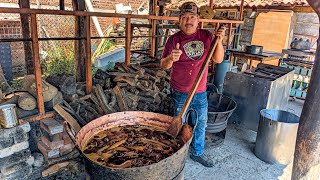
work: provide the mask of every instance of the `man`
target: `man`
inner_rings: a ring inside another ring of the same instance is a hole
[[[173,92],[173,97],[175,104],[175,116],[177,116],[181,110],[182,107],[203,63],[205,60],[213,40],[215,36],[210,31],[201,29],[198,28],[199,18],[199,9],[195,3],[191,2],[185,2],[180,8],[180,14],[179,19],[180,27],[180,31],[173,35],[167,40],[161,61],[161,67],[166,70],[171,68],[171,77],[170,82]],[[190,104],[189,108],[193,108],[197,112],[198,120],[194,133],[191,152],[191,159],[207,167],[213,167],[213,161],[204,155],[205,135],[205,129],[207,125],[208,113],[208,104],[206,91],[206,87],[208,68],[207,68],[201,80],[194,96]],[[222,43],[223,38],[225,34],[225,27],[221,27],[216,34],[218,37],[218,44],[213,55],[212,60],[216,63],[222,62],[224,55],[224,49]]]

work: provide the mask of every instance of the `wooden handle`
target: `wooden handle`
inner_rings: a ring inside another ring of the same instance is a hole
[[[208,65],[216,47],[217,46],[219,37],[216,37],[210,47],[209,52],[201,68],[193,85],[183,106],[182,109],[179,114],[178,117],[182,118],[185,114],[187,110],[188,106],[189,106],[192,99],[199,84]]]

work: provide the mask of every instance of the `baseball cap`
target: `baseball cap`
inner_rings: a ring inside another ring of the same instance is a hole
[[[180,7],[180,15],[181,15],[185,13],[190,12],[195,14],[199,14],[199,9],[197,5],[193,2],[187,2],[183,3]]]

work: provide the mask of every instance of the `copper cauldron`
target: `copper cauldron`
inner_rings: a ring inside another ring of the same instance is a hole
[[[181,179],[183,176],[183,172],[186,156],[187,158],[188,149],[191,142],[192,136],[191,128],[185,124],[179,136],[185,143],[177,152],[157,163],[142,167],[124,168],[112,168],[105,166],[98,165],[84,156],[87,170],[91,174],[93,179],[104,179],[113,180],[111,179],[119,180],[123,179],[128,180],[142,180],[147,179],[158,180]],[[120,126],[131,125],[144,125],[151,126],[167,130],[172,120],[171,116],[151,112],[133,111],[126,111],[106,115],[92,121],[80,129],[80,130],[76,135],[74,139],[78,148],[82,150],[86,144],[87,141],[96,133],[108,129]]]

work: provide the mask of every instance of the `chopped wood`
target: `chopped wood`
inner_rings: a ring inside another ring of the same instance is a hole
[[[42,174],[42,177],[45,177],[55,173],[59,171],[64,168],[65,168],[69,165],[70,161],[65,161],[67,162],[63,162],[61,163],[55,164],[44,170],[43,170],[41,174]]]
[[[120,111],[127,111],[128,109],[128,107],[123,97],[123,92],[122,94],[121,90],[117,84],[113,89],[114,92],[117,98],[119,109],[120,107]]]
[[[76,80],[75,76],[69,74],[63,73],[64,74],[55,75],[51,75],[46,78],[46,81],[52,85],[56,87],[61,91],[63,95],[71,95],[76,93]]]
[[[113,113],[115,112],[114,108],[110,106],[106,96],[101,86],[99,85],[97,85],[96,90],[97,88],[97,92],[99,95],[98,100],[101,98],[102,103],[106,108],[108,111],[108,113]]]
[[[109,72],[108,74],[115,77],[120,76],[132,78],[138,78],[139,76],[139,74],[137,73],[128,73],[114,72]]]
[[[125,82],[132,86],[135,86],[136,84],[136,80],[133,78],[131,78],[123,76],[116,76],[114,79],[115,82]]]
[[[17,103],[20,108],[24,110],[32,110],[36,108],[37,104],[37,102],[35,98],[30,94],[26,92],[22,92],[20,93],[19,94],[18,103]]]
[[[48,102],[49,101],[58,93],[58,89],[49,83],[43,80],[42,81],[43,92],[44,102]],[[23,84],[24,89],[28,91],[29,93],[35,97],[36,97],[36,86],[35,79],[34,75],[27,75],[29,76],[25,76],[25,77],[22,84]]]
[[[60,106],[62,105],[57,104],[59,105],[55,105],[54,108],[54,109],[63,119],[64,117],[65,121],[67,121],[75,131],[76,133],[80,131],[81,128],[77,121],[67,112]]]

